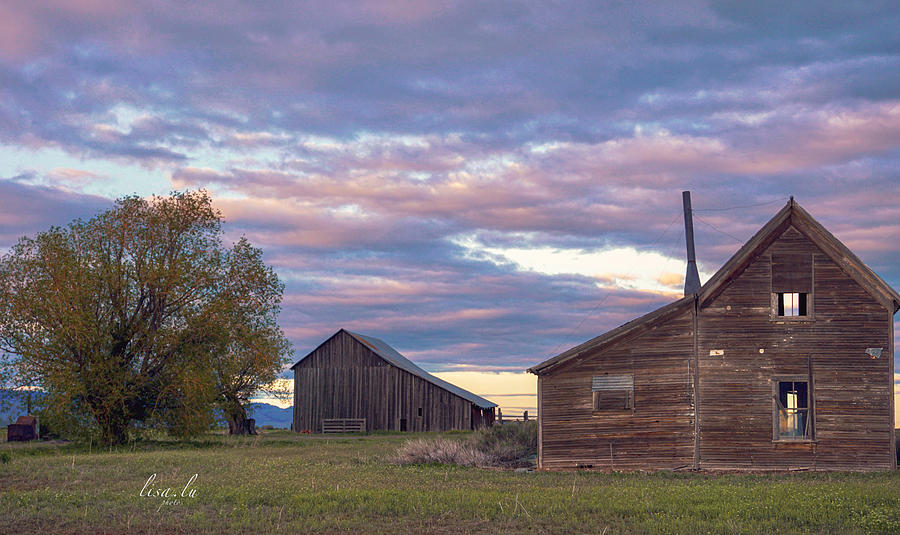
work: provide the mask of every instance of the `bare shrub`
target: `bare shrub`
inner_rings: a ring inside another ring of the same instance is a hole
[[[410,440],[403,443],[396,454],[395,461],[399,464],[441,464],[482,467],[512,467],[525,466],[529,464],[528,458],[536,453],[537,447],[536,421],[535,422],[509,423],[479,430],[463,441],[443,438]]]
[[[450,440],[441,438],[433,439],[415,439],[404,442],[399,449],[396,456],[396,462],[400,464],[441,464],[483,467],[492,465],[490,458],[466,441]]]

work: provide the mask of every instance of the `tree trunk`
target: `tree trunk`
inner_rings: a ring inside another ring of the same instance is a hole
[[[129,419],[125,411],[118,411],[112,412],[108,411],[95,417],[101,432],[100,440],[104,446],[112,446],[122,444],[127,442],[128,435]]]
[[[256,434],[254,427],[250,425],[250,421],[247,417],[246,409],[238,403],[235,403],[231,409],[227,412],[226,417],[229,427],[229,434],[234,435],[241,435]]]

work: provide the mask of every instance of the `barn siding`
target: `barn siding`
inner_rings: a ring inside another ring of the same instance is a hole
[[[893,392],[884,377],[891,375],[890,335],[893,319],[884,306],[851,278],[817,246],[794,227],[789,227],[699,312],[700,467],[711,469],[778,469],[791,468],[872,470],[892,468],[893,453],[890,448],[893,423],[890,418]],[[780,375],[807,375],[811,368],[815,411],[815,441],[807,443],[782,443],[773,441],[772,377]],[[811,321],[777,321],[771,317],[771,264],[772,254],[809,254],[813,260],[813,283]],[[864,353],[867,347],[884,347],[885,352],[880,359],[871,359]],[[710,356],[710,350],[725,350],[722,356]]]
[[[338,418],[366,418],[367,431],[378,430],[399,430],[400,418],[406,418],[408,431],[439,431],[471,428],[471,402],[406,371],[390,364],[344,331],[340,331],[294,366],[294,430],[321,432],[321,419]],[[417,416],[419,406],[423,411],[422,417]]]
[[[621,470],[648,468],[674,468],[692,465],[693,457],[693,421],[691,367],[690,360],[693,354],[692,309],[688,309],[656,328],[587,355],[576,363],[565,364],[551,373],[539,375],[540,464],[542,468],[572,468],[577,466]],[[591,384],[593,375],[634,374],[634,410],[604,411],[593,415]]]

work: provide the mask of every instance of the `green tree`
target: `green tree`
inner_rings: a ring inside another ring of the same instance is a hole
[[[228,424],[230,434],[246,434],[250,432],[246,408],[252,395],[262,386],[272,383],[292,351],[276,322],[283,288],[273,270],[262,262],[261,251],[252,247],[243,237],[226,256],[226,291],[222,293],[218,312],[214,317],[225,325],[211,359],[216,384],[217,404]]]
[[[45,388],[48,414],[64,415],[77,426],[89,423],[105,444],[123,443],[132,425],[162,425],[175,434],[190,435],[210,426],[223,381],[233,368],[225,367],[219,376],[219,360],[234,360],[220,350],[239,343],[258,352],[278,350],[277,355],[266,354],[265,363],[277,374],[285,360],[288,346],[274,322],[283,289],[274,273],[262,263],[261,254],[243,239],[230,250],[222,246],[222,218],[205,191],[150,198],[124,197],[110,210],[88,220],[74,220],[66,228],[55,227],[32,238],[22,238],[0,261],[0,349],[11,355],[20,380]],[[263,347],[253,345],[267,338],[253,329],[264,325],[266,335],[279,343]],[[266,274],[252,281],[239,280],[238,274]],[[238,316],[246,327],[239,334],[232,331]],[[241,292],[249,284],[262,299]]]

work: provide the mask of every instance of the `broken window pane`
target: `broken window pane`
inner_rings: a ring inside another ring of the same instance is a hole
[[[809,438],[811,434],[809,416],[809,394],[807,381],[779,381],[777,387],[777,409],[778,427],[777,438]]]

